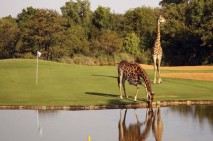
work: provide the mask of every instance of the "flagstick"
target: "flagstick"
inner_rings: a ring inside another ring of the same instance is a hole
[[[37,61],[36,74],[36,86],[38,83],[38,52],[37,54]]]

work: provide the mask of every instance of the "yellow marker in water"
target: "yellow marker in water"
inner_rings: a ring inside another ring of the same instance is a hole
[[[91,138],[89,134],[88,139],[88,141],[91,141]]]

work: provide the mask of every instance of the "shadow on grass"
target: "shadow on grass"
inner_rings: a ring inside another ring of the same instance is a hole
[[[97,96],[110,97],[118,97],[118,95],[105,93],[93,92],[85,92],[85,94],[93,95]]]
[[[91,75],[93,76],[102,77],[106,77],[113,78],[117,79],[119,77],[114,76],[102,75]]]
[[[113,98],[106,103],[111,104],[128,104],[142,102],[147,102],[147,99],[143,98],[138,98],[137,102],[134,101],[134,97],[130,96],[129,97],[129,98],[120,99],[120,95],[118,95],[107,93],[91,92],[85,92],[85,94],[98,96],[105,97],[109,97]]]
[[[132,105],[140,103],[145,103],[148,101],[145,99],[139,99],[135,102],[133,98],[126,98],[122,99],[116,98],[118,99],[112,99],[108,100],[107,104],[108,103],[110,105],[117,104],[118,105],[123,104],[121,105],[125,104],[123,105],[128,104],[134,104]]]

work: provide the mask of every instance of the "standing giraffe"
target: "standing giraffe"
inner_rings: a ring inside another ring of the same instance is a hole
[[[162,50],[160,40],[160,25],[161,23],[165,23],[166,19],[165,21],[165,18],[160,15],[157,21],[157,40],[156,38],[155,43],[153,47],[152,52],[154,63],[154,85],[156,82],[156,76],[158,71],[158,83],[161,83],[162,81],[161,77],[160,76],[160,67],[162,56],[163,51]],[[158,60],[158,64],[157,62]]]
[[[120,98],[123,99],[122,92],[122,88],[123,86],[124,93],[127,98],[129,97],[126,94],[125,85],[125,81],[128,80],[129,84],[137,87],[136,94],[134,100],[137,101],[137,97],[139,89],[139,85],[143,85],[145,88],[148,100],[151,101],[154,99],[154,93],[152,92],[151,83],[148,75],[145,71],[139,64],[135,63],[133,64],[126,61],[121,61],[118,66],[118,83],[120,91]]]

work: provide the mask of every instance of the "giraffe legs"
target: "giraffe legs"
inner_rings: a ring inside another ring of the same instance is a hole
[[[136,95],[135,96],[134,101],[137,101],[137,97],[139,89],[139,88],[138,84],[136,87],[137,87],[136,91]]]
[[[156,71],[157,68],[157,61],[156,63],[157,59],[157,55],[153,55],[154,67],[154,79],[153,83],[155,84],[156,82],[157,69]]]
[[[137,87],[136,91],[136,95],[135,96],[134,101],[137,101],[137,97],[139,90],[140,87],[138,85],[135,87]],[[147,96],[147,99],[150,100],[149,97],[148,91],[146,85],[144,83],[143,87],[144,85]]]
[[[122,80],[122,84],[124,92],[125,97],[128,98],[128,95],[126,94],[125,83],[125,78],[123,76]]]
[[[145,87],[146,97],[147,95],[147,99],[150,103],[150,100],[151,102],[150,95],[147,89],[146,84],[142,85]]]
[[[161,65],[160,67],[162,55],[158,55],[158,83],[162,83],[162,80],[160,75],[160,71]]]
[[[125,79],[123,75],[123,71],[121,70],[119,70],[119,75],[118,82],[120,93],[120,99],[123,99],[122,89],[122,87],[124,91],[124,95],[128,98],[128,95],[126,94],[125,83]]]
[[[153,83],[156,84],[156,80],[157,78],[156,78],[158,74],[158,82],[158,83],[162,83],[162,80],[160,74],[160,69],[161,65],[160,67],[162,55],[153,55],[154,65],[154,79]],[[158,59],[158,63],[157,65],[157,61]]]
[[[123,99],[122,92],[122,81],[123,75],[123,71],[120,71],[119,78],[118,77],[119,81],[118,79],[119,83],[118,81],[119,85],[120,95],[120,99]]]
[[[146,85],[144,85],[147,97],[148,101],[149,100],[149,96]]]

